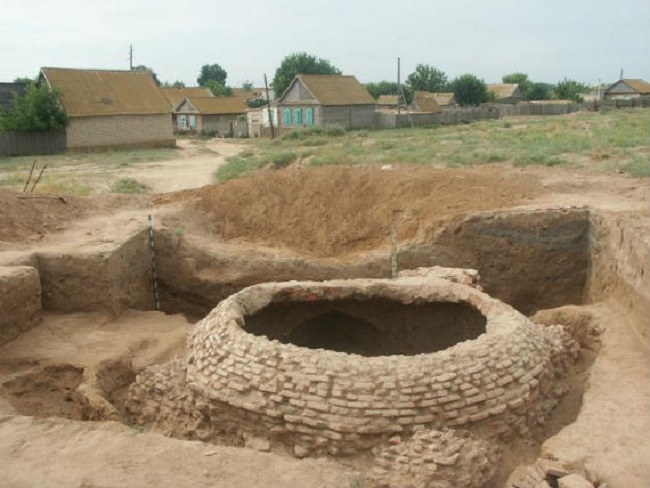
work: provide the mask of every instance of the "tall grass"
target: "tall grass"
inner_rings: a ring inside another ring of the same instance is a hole
[[[231,159],[217,171],[217,178],[221,180],[239,176],[243,173],[267,166],[282,168],[299,158],[306,165],[412,164],[454,167],[501,163],[523,166],[537,165],[552,166],[577,166],[603,171],[623,170],[636,177],[649,176],[647,159],[650,152],[650,114],[646,109],[612,111],[606,114],[581,113],[564,116],[515,117],[497,121],[483,121],[467,125],[342,132],[312,129],[291,132],[275,140],[257,140],[253,150]]]

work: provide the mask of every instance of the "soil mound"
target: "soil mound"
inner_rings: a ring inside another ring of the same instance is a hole
[[[505,208],[525,203],[537,195],[541,190],[535,179],[528,175],[507,174],[502,168],[445,169],[400,167],[383,170],[378,167],[324,167],[261,172],[243,178],[205,187],[197,191],[177,194],[178,199],[186,199],[186,225],[198,225],[203,232],[210,231],[225,240],[238,240],[288,248],[311,255],[330,256],[389,246],[391,225],[398,220],[400,239],[421,237],[439,226],[441,222],[466,212]]]

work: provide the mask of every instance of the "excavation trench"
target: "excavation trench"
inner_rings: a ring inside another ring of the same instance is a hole
[[[399,244],[399,269],[436,266],[478,269],[485,292],[529,316],[537,312],[567,305],[577,306],[611,297],[627,302],[632,317],[645,317],[650,303],[643,293],[645,277],[638,248],[633,244],[634,232],[627,229],[624,223],[593,214],[582,207],[475,214],[450,223],[423,242]],[[380,297],[362,301],[349,297],[342,300],[314,300],[295,303],[273,302],[245,319],[244,330],[254,336],[304,348],[356,354],[369,358],[388,356],[417,356],[446,350],[462,342],[478,340],[486,331],[485,315],[460,302],[406,303]],[[353,260],[319,259],[212,243],[200,237],[179,236],[166,228],[156,229],[156,266],[162,309],[167,314],[183,314],[195,321],[207,315],[218,303],[246,287],[267,282],[369,278],[386,278],[391,274],[388,251],[369,252]],[[42,298],[39,304],[47,312],[65,313],[102,310],[118,316],[128,309],[152,310],[154,306],[148,234],[144,229],[126,237],[112,249],[74,254],[39,253],[16,264],[37,270],[37,285],[28,271],[20,275],[22,295],[33,297],[30,287],[39,286]],[[70,406],[81,381],[80,369],[68,368],[45,370],[3,383],[3,390],[18,413],[75,418],[94,418],[86,414],[79,416]],[[100,392],[122,412],[128,387],[137,372],[122,365],[104,377]],[[25,329],[23,322],[9,319],[2,337],[16,337]],[[590,356],[579,363],[579,390],[591,361]],[[48,412],[32,405],[48,403],[53,394],[57,408]],[[572,422],[578,411],[574,397],[571,418],[563,417],[562,426]],[[636,319],[639,336],[647,342],[647,332]],[[198,438],[181,430],[174,435]],[[616,251],[625,243],[625,256]],[[48,390],[42,386],[48,382],[55,387]]]

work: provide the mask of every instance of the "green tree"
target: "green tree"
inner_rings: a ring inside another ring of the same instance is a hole
[[[278,97],[282,95],[297,74],[339,75],[343,73],[327,60],[316,57],[305,52],[300,52],[291,54],[283,59],[280,65],[277,69],[272,84],[273,88]]]
[[[557,84],[554,90],[555,98],[562,99],[572,100],[579,103],[584,101],[582,95],[590,90],[589,85],[565,78]]]
[[[397,95],[398,91],[398,86],[396,82],[381,81],[379,82],[371,82],[364,85],[367,90],[374,99],[378,99],[382,95]]]
[[[35,81],[31,78],[27,77],[16,77],[13,82],[16,83],[23,83],[30,84],[34,82]]]
[[[533,83],[529,79],[527,74],[523,73],[513,73],[502,76],[502,82],[506,84],[517,84],[519,88],[522,93],[524,99],[529,100],[529,95],[532,88]]]
[[[461,105],[477,105],[489,101],[490,97],[488,91],[487,86],[484,81],[472,74],[464,74],[453,80],[451,84],[451,88],[454,93],[456,101]]]
[[[166,88],[185,88],[185,83],[181,81],[168,82],[166,81],[162,83],[161,87]]]
[[[203,86],[209,88],[216,97],[221,97],[232,96],[232,89],[229,87],[215,80],[208,80]]]
[[[213,64],[209,65],[205,64],[207,65],[202,66],[197,82],[200,86],[207,87],[209,81],[215,81],[225,87],[226,85],[227,73],[221,66],[217,64]]]
[[[415,71],[408,76],[406,80],[406,84],[411,91],[418,91],[419,90],[433,92],[438,92],[445,91],[448,84],[448,79],[446,74],[442,71],[432,66],[423,64],[418,64],[415,69]]]
[[[12,109],[0,119],[0,129],[8,131],[43,131],[63,129],[67,125],[68,119],[59,102],[57,93],[44,84],[40,86],[32,83],[27,86],[25,94],[14,98]]]
[[[551,99],[552,92],[555,87],[551,84],[540,82],[531,83],[531,87],[528,93],[527,100],[547,100]]]
[[[160,87],[161,86],[161,82],[156,74],[153,69],[148,67],[144,65],[139,65],[133,68],[134,71],[144,71],[150,73],[156,85]]]
[[[242,84],[242,89],[246,91],[252,91],[253,87],[254,87],[253,82],[249,81],[251,80],[247,80],[243,83]]]

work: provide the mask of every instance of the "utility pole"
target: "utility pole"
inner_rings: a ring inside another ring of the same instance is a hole
[[[131,43],[129,46],[129,62],[130,70],[133,70],[133,46]]]
[[[264,79],[266,95],[267,103],[267,108],[269,121],[271,132],[271,138],[274,139],[275,135],[274,127],[273,118],[271,110],[271,103],[269,95],[269,90],[268,86],[267,77],[265,73],[264,75]]]
[[[398,115],[397,121],[398,121],[397,125],[399,125],[399,118],[401,111],[400,107],[401,107],[401,87],[400,66],[400,59],[398,56],[397,65],[397,75],[398,95],[397,115]]]

